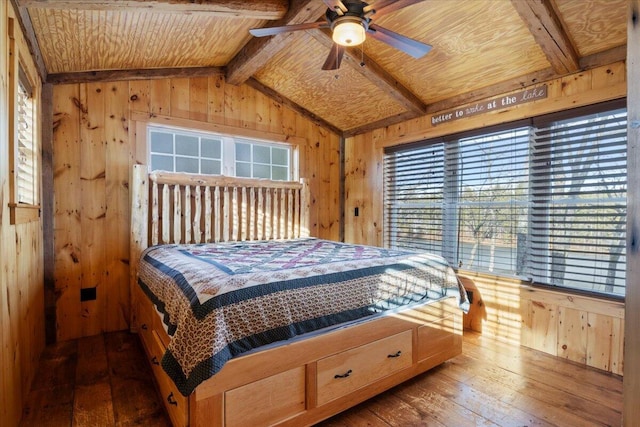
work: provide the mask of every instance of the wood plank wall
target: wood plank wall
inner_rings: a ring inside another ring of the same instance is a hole
[[[311,195],[310,235],[335,240],[340,240],[339,183],[340,169],[340,141],[338,136],[310,122],[305,118],[249,87],[228,85],[222,76],[212,77],[147,80],[111,83],[69,84],[54,87],[54,131],[53,152],[54,172],[55,282],[57,298],[57,339],[64,340],[127,328],[130,308],[128,280],[129,268],[129,170],[134,159],[140,162],[146,147],[135,146],[146,138],[136,134],[141,117],[156,118],[161,117],[171,123],[209,129],[218,125],[239,135],[250,133],[277,135],[283,140],[305,141],[299,146],[300,177],[309,179]],[[79,301],[82,288],[96,288],[95,301]]]
[[[472,281],[474,296],[467,327],[510,343],[521,345],[560,357],[620,375],[623,373],[624,309],[623,303],[534,288],[518,281],[465,271],[460,271],[461,276]]]
[[[15,76],[8,74],[9,66],[8,19],[12,18],[17,26],[16,17],[10,2],[0,2],[0,9],[0,387],[0,423],[4,426],[18,426],[24,401],[29,391],[31,382],[34,377],[40,355],[45,345],[44,330],[44,302],[42,256],[42,226],[40,220],[18,225],[11,225],[9,215],[9,142],[8,123],[10,119],[9,108],[9,84]],[[31,76],[37,76],[28,49],[19,34],[19,27],[16,33],[16,48]],[[35,89],[37,104],[39,104],[40,83]]]
[[[476,329],[494,336],[615,373],[623,373],[622,357],[624,330],[624,304],[588,298],[581,298],[560,292],[545,292],[524,287],[523,284],[488,276],[471,275],[478,289],[475,301],[474,313],[480,317],[468,322]],[[626,95],[626,69],[624,61],[608,65],[548,82],[548,97],[528,104],[442,124],[434,127],[427,116],[350,138],[345,141],[345,241],[383,246],[383,147],[403,144],[534,116],[623,97]],[[356,206],[360,216],[353,216]]]

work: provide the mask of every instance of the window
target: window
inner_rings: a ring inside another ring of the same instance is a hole
[[[225,175],[255,178],[264,178],[278,180],[289,180],[293,178],[291,169],[293,150],[289,145],[197,132],[153,126],[148,128],[151,170],[160,170],[204,174]]]
[[[280,147],[239,140],[235,144],[235,170],[237,176],[256,178],[263,178],[277,180],[289,180],[290,149],[286,147]]]
[[[519,278],[537,283],[609,295],[624,295],[625,278],[626,206],[626,112],[624,108],[597,112],[582,112],[561,119],[557,116],[512,124],[499,130],[448,137],[441,141],[427,141],[410,147],[388,150],[385,154],[385,237],[391,248],[412,248],[439,253],[460,268]]]
[[[39,157],[36,133],[36,118],[34,90],[30,80],[24,71],[21,65],[18,65],[18,78],[12,82],[13,94],[12,98],[11,141],[10,145],[11,193],[10,209],[11,213],[11,223],[21,223],[37,219],[39,215]]]
[[[527,234],[528,189],[529,129],[525,128],[516,129],[460,139],[447,145],[448,157],[447,173],[451,175],[452,182],[451,191],[456,194],[450,210],[456,223],[451,225],[452,230],[457,227],[457,263],[461,268],[482,270],[502,274],[514,275],[519,273],[518,254],[518,239]]]
[[[17,158],[15,166],[15,173],[17,202],[20,204],[36,205],[38,202],[37,173],[37,155],[34,131],[34,101],[31,86],[25,78],[20,78],[17,87],[17,99],[16,103],[17,111],[16,137],[17,141]]]
[[[531,231],[531,240],[529,258],[530,274],[534,280],[549,284],[616,294],[624,294],[626,262],[626,149],[627,131],[626,110],[621,109],[553,122],[536,129],[533,145]]]
[[[9,169],[9,202],[10,224],[16,224],[25,223],[38,220],[40,216],[40,147],[38,125],[38,107],[40,88],[35,69],[26,49],[24,40],[17,24],[12,18],[8,18],[8,33],[9,49],[8,62],[9,80],[8,84],[9,96],[9,127],[8,131],[9,139],[8,161]]]
[[[152,170],[162,170],[174,172],[183,172],[199,174],[222,174],[222,139],[195,133],[179,132],[166,129],[151,128],[149,133]]]
[[[440,143],[401,152],[396,152],[386,156],[385,160],[387,183],[385,190],[386,218],[386,239],[389,245],[394,248],[404,247],[438,253],[443,253],[443,226],[444,170],[444,144]]]

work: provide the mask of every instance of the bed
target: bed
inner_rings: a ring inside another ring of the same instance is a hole
[[[307,236],[308,191],[304,182],[288,182],[166,173],[147,173],[146,165],[135,165],[132,176],[131,289],[133,306],[131,326],[140,336],[172,423],[177,426],[311,425],[344,410],[433,367],[461,353],[462,313],[467,297],[452,269],[438,256],[323,240]]]

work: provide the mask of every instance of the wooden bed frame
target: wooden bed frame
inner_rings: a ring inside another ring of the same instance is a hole
[[[220,372],[201,384],[187,398],[181,395],[158,363],[170,340],[154,307],[137,285],[137,272],[140,253],[149,245],[172,243],[294,238],[308,235],[308,190],[304,182],[288,182],[168,173],[147,173],[146,165],[135,165],[132,173],[131,263],[132,331],[139,333],[168,413],[174,426],[248,426],[277,425],[290,426],[311,425],[364,401],[461,353],[462,339],[462,314],[454,297],[355,324],[251,353],[229,361]]]

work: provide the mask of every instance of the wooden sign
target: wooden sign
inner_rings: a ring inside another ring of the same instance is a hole
[[[434,115],[431,118],[431,124],[434,126],[444,123],[492,111],[508,108],[517,105],[534,101],[539,99],[543,99],[547,97],[547,85],[543,85],[532,89],[528,89],[515,93],[487,100],[463,107],[458,108],[454,110]]]

